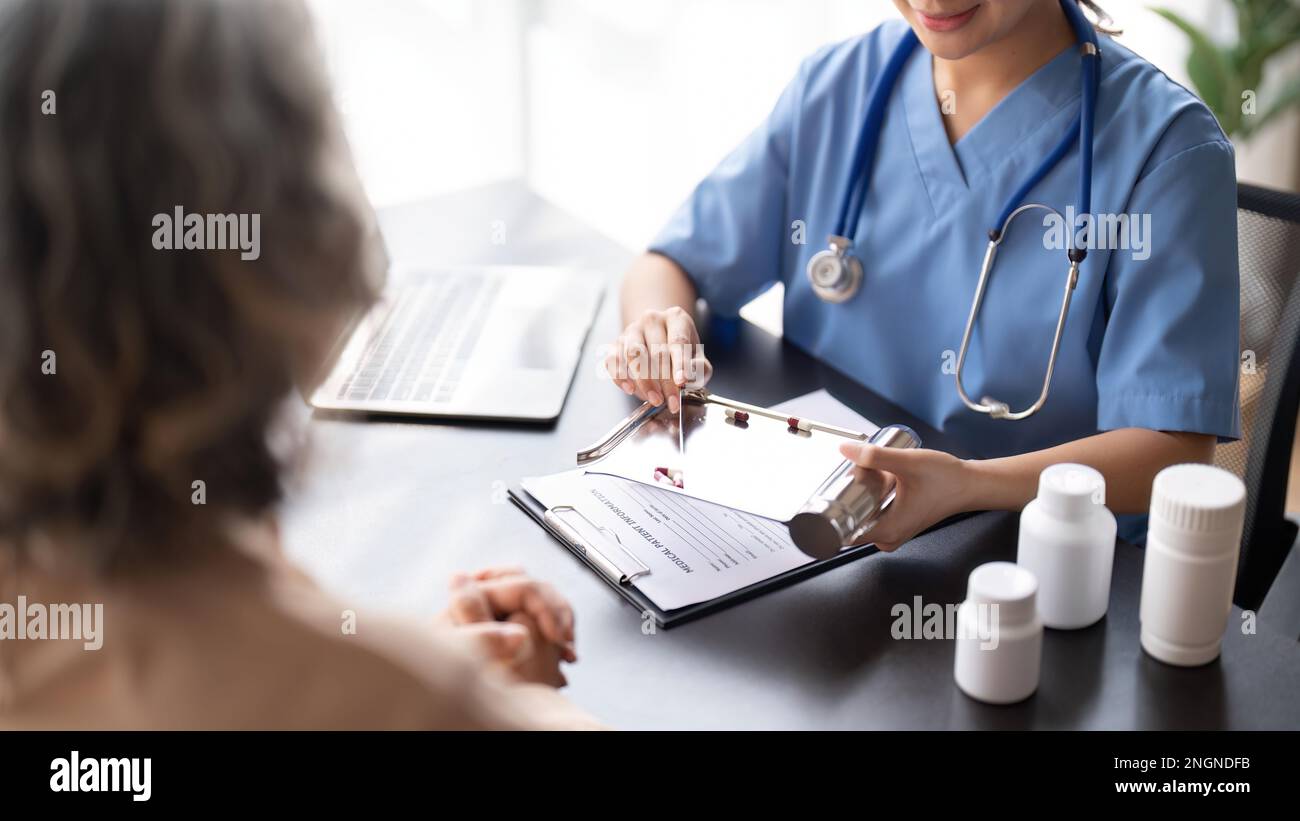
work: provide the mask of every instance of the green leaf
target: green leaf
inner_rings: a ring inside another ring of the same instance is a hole
[[[1239,5],[1243,3],[1259,6],[1254,11],[1253,23],[1248,25],[1246,18],[1239,18],[1240,42],[1230,51],[1241,89],[1258,91],[1261,86],[1265,64],[1275,55],[1300,42],[1300,5],[1293,0],[1233,0]],[[1243,119],[1243,131],[1247,132],[1255,126]]]
[[[1244,22],[1239,25],[1240,46],[1245,53],[1262,62],[1300,40],[1300,5],[1284,5],[1260,18],[1248,28]]]
[[[1239,33],[1243,41],[1247,39],[1250,33],[1255,32],[1257,28],[1254,22],[1271,0],[1232,0],[1236,13]]]
[[[1191,46],[1187,67],[1192,82],[1197,92],[1216,115],[1225,131],[1230,134],[1238,127],[1240,116],[1238,101],[1229,97],[1237,94],[1235,74],[1224,52],[1200,29],[1172,10],[1165,8],[1152,8],[1153,11],[1183,31],[1188,38]]]

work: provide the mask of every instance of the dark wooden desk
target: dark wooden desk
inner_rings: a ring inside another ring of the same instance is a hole
[[[694,623],[646,636],[639,615],[506,500],[505,487],[520,476],[551,472],[573,465],[574,454],[629,410],[633,402],[602,378],[597,348],[618,333],[616,279],[632,255],[514,183],[504,183],[386,212],[382,218],[395,259],[412,263],[479,262],[573,264],[606,270],[611,284],[563,413],[553,427],[315,419],[313,471],[293,493],[284,520],[289,551],[343,601],[426,617],[441,607],[451,571],[501,563],[517,563],[564,590],[578,611],[578,664],[570,669],[569,696],[605,721],[620,728],[1300,728],[1300,645],[1260,624],[1256,635],[1242,635],[1235,612],[1220,661],[1199,669],[1170,668],[1142,654],[1137,638],[1142,551],[1118,544],[1109,614],[1100,624],[1079,632],[1046,632],[1041,687],[1030,700],[1010,707],[984,706],[959,693],[952,679],[953,643],[941,640],[896,640],[890,636],[895,603],[959,603],[969,571],[985,561],[1015,559],[1016,517],[1002,512],[976,515],[923,535],[893,555],[874,555]],[[710,337],[708,352],[716,365],[715,389],[754,402],[773,403],[824,386],[874,421],[916,421],[754,326],[742,323]],[[928,446],[951,446],[939,434],[920,428]],[[505,244],[492,244],[495,221],[505,225]]]

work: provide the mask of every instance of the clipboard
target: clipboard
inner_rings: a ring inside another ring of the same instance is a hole
[[[553,508],[550,512],[517,483],[507,488],[511,501],[641,614],[642,619],[652,618],[659,629],[668,629],[728,608],[879,551],[872,543],[845,549],[830,559],[817,560],[708,601],[666,611],[659,607],[632,584],[635,579],[611,568],[620,568],[619,557],[608,544],[600,544],[590,538],[577,538],[572,529],[557,526]]]
[[[577,465],[587,473],[602,473],[776,521],[786,525],[814,495],[837,481],[837,491],[855,478],[841,469],[846,463],[837,448],[845,441],[872,441],[891,428],[905,431],[919,441],[909,427],[896,425],[876,430],[874,435],[803,419],[695,389],[681,392],[681,413],[675,417],[664,407],[644,403],[592,446],[576,453]],[[665,629],[758,596],[878,551],[867,540],[711,599],[670,610],[663,609],[634,585],[637,579],[651,570],[618,541],[618,535],[589,521],[576,507],[556,503],[549,510],[520,484],[509,487],[510,500],[619,593],[628,602]],[[754,453],[792,472],[794,484],[736,484],[752,473]],[[659,463],[683,459],[682,481],[663,482],[673,470]],[[880,508],[892,500],[892,490]]]

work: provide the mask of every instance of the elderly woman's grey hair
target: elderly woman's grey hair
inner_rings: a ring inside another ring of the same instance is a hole
[[[263,515],[280,499],[284,456],[268,440],[285,399],[316,365],[344,321],[373,299],[365,218],[307,13],[298,0],[0,0],[0,550],[24,551],[36,542],[56,544],[104,572],[133,560],[182,556],[233,520]],[[193,214],[260,215],[261,245],[257,259],[241,258],[239,249],[161,250],[153,243],[155,218],[179,207]]]

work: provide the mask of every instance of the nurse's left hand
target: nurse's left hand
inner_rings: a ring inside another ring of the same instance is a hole
[[[949,454],[935,450],[887,448],[867,443],[847,443],[839,448],[843,456],[862,468],[879,470],[892,475],[896,482],[895,498],[879,519],[869,534],[881,551],[892,551],[935,523],[968,509],[965,505],[970,492],[968,463]]]

